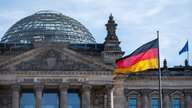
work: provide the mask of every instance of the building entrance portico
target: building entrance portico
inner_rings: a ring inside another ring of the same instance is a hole
[[[15,106],[18,106],[18,108],[92,108],[93,106],[97,106],[103,108],[108,108],[108,107],[104,105],[110,105],[111,103],[107,100],[112,97],[106,97],[111,95],[103,94],[101,91],[101,90],[97,92],[95,94],[95,91],[97,91],[96,86],[94,88],[96,89],[91,90],[91,86],[84,86],[84,88],[69,88],[65,88],[63,87],[47,89],[49,88],[43,88],[46,86],[41,85],[42,88],[41,89],[39,84],[38,87],[36,85],[33,91],[32,88],[25,89],[27,88],[24,87],[23,89],[21,85],[20,88],[19,92],[15,89],[13,91],[13,95],[12,100],[14,107],[15,108]],[[22,97],[16,98],[14,98],[18,96],[18,95]],[[19,93],[19,94],[14,93],[17,92]],[[100,92],[102,94],[97,94]],[[26,100],[30,100],[30,102],[28,101]]]
[[[77,76],[69,77],[71,76],[59,77],[29,77],[21,76],[17,77],[17,83],[13,84],[11,85],[12,89],[12,102],[13,108],[95,108],[110,108],[111,102],[111,94],[110,92],[113,88],[113,83],[110,81],[107,82],[107,80],[100,83],[97,83],[93,81],[88,81],[88,79],[83,79],[82,75],[78,77]],[[63,81],[69,81],[67,82],[61,82]],[[28,101],[26,100],[30,100],[30,102]],[[18,84],[19,81],[20,84]]]

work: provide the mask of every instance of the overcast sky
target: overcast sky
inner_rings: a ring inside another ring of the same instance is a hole
[[[117,35],[121,43],[122,50],[126,52],[125,55],[129,54],[142,45],[156,38],[157,37],[156,33],[157,29],[160,33],[160,48],[161,68],[163,64],[162,61],[167,58],[168,66],[171,67],[178,65],[184,65],[184,61],[187,57],[187,53],[184,53],[179,56],[179,52],[182,48],[188,39],[189,43],[189,47],[190,65],[192,62],[192,4],[192,0],[0,0],[0,37],[2,37],[7,30],[14,24],[21,19],[42,10],[52,10],[57,11],[63,14],[71,17],[77,20],[83,24],[92,34],[95,38],[98,43],[103,43],[106,36],[106,29],[105,25],[111,12],[114,17],[114,19],[118,25],[117,28]]]

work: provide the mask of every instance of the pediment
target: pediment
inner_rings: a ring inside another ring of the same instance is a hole
[[[150,97],[157,96],[159,95],[159,92],[158,91],[154,91],[149,94]]]
[[[0,70],[11,71],[107,71],[113,71],[113,67],[111,67],[102,63],[103,62],[99,62],[93,58],[92,59],[85,56],[77,52],[71,50],[66,47],[60,46],[51,45],[47,46],[43,46],[39,48],[36,48],[34,49],[12,58],[4,62],[0,63]]]
[[[179,91],[176,91],[170,94],[172,97],[179,96],[184,96],[184,94],[183,93]]]
[[[132,91],[126,95],[131,96],[140,96],[140,94],[139,93],[135,91]]]

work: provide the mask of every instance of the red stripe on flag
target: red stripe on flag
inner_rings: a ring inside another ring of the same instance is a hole
[[[121,60],[117,62],[118,68],[127,68],[137,63],[137,62],[145,60],[150,59],[158,58],[158,48],[154,48],[150,49],[145,52],[143,52],[137,55],[126,58]]]

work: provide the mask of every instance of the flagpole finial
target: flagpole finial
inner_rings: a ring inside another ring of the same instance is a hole
[[[159,31],[157,31],[157,38],[159,38]]]

